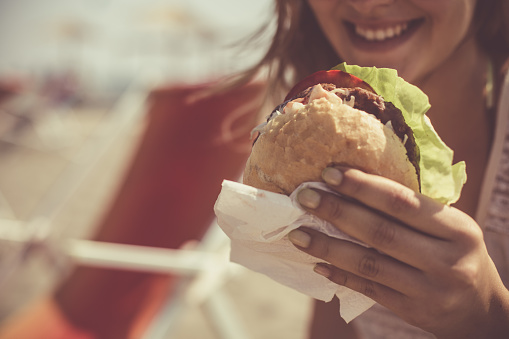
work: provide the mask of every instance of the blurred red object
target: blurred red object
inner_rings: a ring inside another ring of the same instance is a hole
[[[206,95],[207,91],[213,88],[211,84],[192,86],[174,86],[153,91],[150,98],[149,122],[136,155],[121,187],[103,221],[95,240],[149,246],[177,248],[189,240],[201,238],[214,218],[213,206],[223,179],[236,180],[240,177],[251,147],[250,131],[256,123],[265,90],[264,84],[255,83],[223,92]],[[150,304],[147,295],[162,277],[150,274],[80,267],[60,286],[55,295],[58,303],[71,322],[79,328],[93,333],[99,338],[129,338],[128,333],[146,304]]]
[[[0,78],[0,105],[6,99],[14,95],[18,94],[23,90],[24,86],[24,82],[20,78],[14,77],[8,77],[4,78]]]
[[[54,301],[50,299],[39,300],[22,311],[14,317],[5,322],[0,330],[0,338],[3,339],[94,339],[94,336],[89,333],[84,332],[77,329],[71,324],[68,321]]]

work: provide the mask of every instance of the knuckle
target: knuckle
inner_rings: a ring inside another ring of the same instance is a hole
[[[348,195],[355,196],[359,196],[362,192],[364,187],[364,183],[360,180],[359,180],[358,176],[352,174],[346,171],[343,180],[342,185],[348,193]]]
[[[390,246],[394,242],[396,235],[396,231],[391,222],[387,219],[381,218],[371,227],[371,240],[373,245],[383,246],[385,247]]]
[[[459,222],[458,224],[462,224],[457,229],[455,236],[457,240],[458,240],[463,244],[469,247],[475,247],[480,246],[484,244],[483,238],[484,236],[482,231],[480,227],[475,223],[463,223]]]
[[[456,310],[460,302],[460,298],[452,291],[447,289],[440,293],[439,296],[440,300],[435,306],[435,313],[441,318],[450,314]]]
[[[457,265],[453,267],[453,272],[455,280],[462,288],[474,287],[477,283],[480,278],[480,266],[475,262],[466,262]]]
[[[361,288],[360,289],[361,293],[370,298],[375,299],[376,297],[376,290],[375,283],[372,281],[368,280],[364,280],[361,284]]]
[[[326,218],[331,221],[338,220],[342,218],[344,210],[342,206],[343,205],[339,203],[334,199],[326,199],[326,208],[327,216]]]
[[[337,284],[343,286],[347,286],[347,285],[349,282],[348,274],[346,272],[338,270],[334,270],[330,279]]]
[[[456,253],[456,254],[444,260],[442,264],[437,268],[436,272],[439,276],[448,281],[458,290],[463,289],[468,289],[477,285],[478,281],[482,278],[482,273],[481,275],[482,268],[479,262],[469,259],[469,255],[465,253]]]
[[[357,270],[362,275],[371,278],[378,276],[380,273],[380,265],[379,263],[373,255],[368,254],[364,256],[363,256],[359,262]]]
[[[329,241],[327,241],[329,239],[324,239],[325,241],[318,241],[314,242],[312,248],[311,247],[312,252],[315,252],[314,254],[312,253],[311,254],[319,258],[321,258],[325,260],[330,261],[331,253],[331,249]]]
[[[455,231],[454,238],[453,250],[448,252],[439,268],[441,275],[449,275],[450,279],[456,283],[458,288],[469,288],[477,284],[482,277],[483,263],[476,254],[486,250],[483,238],[482,230],[474,223],[469,227],[460,223],[460,227]]]
[[[387,202],[387,207],[389,211],[396,215],[401,214],[408,214],[415,210],[418,206],[418,200],[416,197],[415,192],[409,189],[394,189],[389,195]]]

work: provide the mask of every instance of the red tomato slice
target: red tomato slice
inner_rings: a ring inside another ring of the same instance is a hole
[[[330,83],[335,85],[341,88],[350,88],[359,87],[363,89],[367,90],[376,94],[376,93],[371,86],[359,78],[355,76],[340,70],[328,70],[326,71],[319,71],[312,74],[308,76],[294,86],[288,93],[284,101],[291,99],[306,89],[320,83]]]

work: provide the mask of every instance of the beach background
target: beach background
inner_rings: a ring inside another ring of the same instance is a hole
[[[0,236],[3,228],[14,225],[21,227],[48,227],[51,242],[69,238],[83,239],[91,234],[118,186],[140,139],[145,123],[143,98],[151,89],[162,85],[203,83],[231,75],[252,65],[265,52],[270,34],[259,40],[255,47],[248,49],[238,43],[264,25],[271,26],[272,1],[222,0],[209,1],[197,0],[44,0],[0,1],[0,81],[18,84],[23,90],[21,99],[0,109]],[[218,287],[229,300],[231,314],[238,318],[246,338],[304,338],[312,301],[308,297],[282,286],[259,274],[243,269],[237,269]],[[1,290],[0,307],[0,321],[53,288],[64,272],[60,262],[43,247],[32,249],[24,255],[14,255],[26,250],[21,245],[3,241],[0,256]],[[183,303],[178,314],[178,319],[168,338],[223,338],[217,328],[217,322],[204,307],[204,303]]]

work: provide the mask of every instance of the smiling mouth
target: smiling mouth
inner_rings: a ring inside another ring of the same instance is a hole
[[[345,21],[345,24],[353,38],[371,43],[379,43],[398,39],[409,35],[416,30],[425,19],[417,19],[382,27],[376,27],[367,25],[357,24],[351,22]]]

